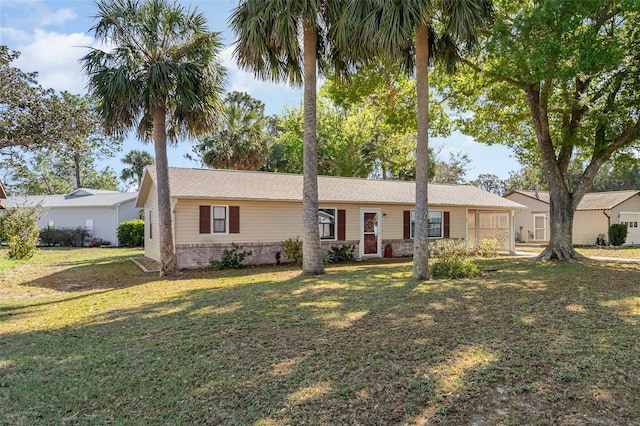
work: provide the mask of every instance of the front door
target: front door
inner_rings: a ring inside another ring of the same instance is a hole
[[[533,240],[540,241],[546,241],[546,215],[534,215],[534,233]]]
[[[360,253],[360,257],[380,257],[381,247],[381,227],[380,218],[381,214],[379,209],[361,209],[361,230]]]

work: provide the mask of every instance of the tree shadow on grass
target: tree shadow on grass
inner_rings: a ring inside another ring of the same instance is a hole
[[[496,261],[500,271],[479,280],[413,282],[399,278],[411,267],[405,264],[329,268],[327,276],[307,277],[260,269],[235,273],[193,272],[180,280],[125,290],[144,300],[133,307],[107,306],[72,326],[6,334],[0,341],[0,397],[8,403],[0,407],[0,416],[10,423],[67,423],[308,424],[412,424],[446,422],[453,424],[496,424],[501,423],[630,424],[640,417],[640,396],[633,391],[640,383],[637,317],[631,304],[638,296],[637,267],[614,269],[596,265],[539,265],[521,261]],[[97,303],[97,295],[74,301],[86,309]]]

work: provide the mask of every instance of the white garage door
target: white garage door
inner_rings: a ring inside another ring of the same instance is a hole
[[[640,244],[640,212],[620,212],[620,223],[627,225],[627,237],[624,245]]]

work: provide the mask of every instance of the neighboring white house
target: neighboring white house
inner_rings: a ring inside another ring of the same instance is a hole
[[[609,225],[621,223],[627,225],[627,232],[626,245],[635,245],[640,244],[640,190],[586,193],[578,206],[574,216],[573,233],[573,242],[577,245],[595,245],[598,236],[602,234],[607,239]],[[518,190],[505,194],[506,198],[528,207],[515,215],[515,228],[522,241],[526,242],[547,243],[550,237],[550,227],[549,208],[550,196],[547,191]]]
[[[254,253],[245,262],[252,264],[275,263],[282,241],[303,235],[302,210],[302,175],[224,170],[169,168],[170,195],[178,268],[195,268],[207,266],[212,259],[218,259],[225,249],[235,242]],[[356,257],[409,256],[413,253],[413,236],[415,216],[415,182],[318,176],[319,196],[318,225],[324,249],[348,243],[356,246]],[[430,184],[428,188],[429,198],[429,232],[432,239],[450,238],[467,240],[472,244],[483,239],[496,238],[503,250],[514,251],[513,213],[524,206],[472,186]],[[158,210],[155,166],[147,166],[136,206],[145,208],[145,256],[155,260],[160,260],[160,245],[158,235]]]
[[[85,228],[93,238],[101,238],[115,245],[118,245],[117,234],[118,224],[124,221],[140,218],[140,209],[135,206],[137,192],[123,192],[80,188],[68,194],[8,197],[5,201],[7,209],[23,206],[33,206],[40,205],[44,210],[44,214],[37,225],[41,228],[76,228],[81,227]]]

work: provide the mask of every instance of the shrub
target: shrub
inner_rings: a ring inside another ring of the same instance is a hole
[[[118,225],[117,234],[119,245],[124,245],[134,247],[139,247],[144,245],[144,221],[140,219],[133,220],[122,222]]]
[[[86,228],[82,227],[78,227],[76,228],[72,228],[67,230],[69,233],[71,241],[71,246],[76,247],[84,247],[85,243],[90,236],[90,234]]]
[[[437,239],[429,241],[429,256],[436,258],[446,256],[462,256],[460,257],[472,256],[474,252],[473,248],[468,245],[465,240],[459,239]]]
[[[60,244],[61,230],[49,227],[40,229],[40,240],[42,245],[49,246],[55,246],[56,244]]]
[[[282,242],[282,250],[287,257],[293,262],[297,264],[302,264],[303,256],[302,246],[302,242],[298,237],[290,238]]]
[[[95,237],[97,238],[92,238],[90,242],[89,241],[89,246],[92,247],[110,246],[111,244],[112,243],[99,237]]]
[[[40,229],[40,239],[42,244],[48,246],[77,246],[75,247],[84,246],[85,240],[89,237],[89,233],[84,227],[72,228],[47,228]]]
[[[497,239],[482,239],[476,248],[477,254],[478,256],[486,258],[492,258],[498,256],[498,249],[499,243]]]
[[[246,251],[242,250],[243,247],[235,243],[232,243],[232,249],[225,249],[222,256],[220,260],[212,260],[210,263],[211,266],[217,270],[232,269],[239,269],[243,267],[242,263],[244,259],[248,256],[252,255],[252,251]]]
[[[454,279],[479,276],[481,272],[479,268],[471,259],[463,258],[459,256],[451,255],[445,255],[433,262],[430,268],[431,273],[434,278],[447,278]]]
[[[623,224],[612,224],[609,228],[608,233],[609,241],[611,245],[616,246],[620,246],[624,244],[627,236],[627,226]]]
[[[38,245],[40,232],[38,226],[38,221],[42,213],[41,207],[19,207],[5,212],[0,218],[0,240],[6,242],[8,246],[7,256],[11,259],[28,259],[34,255]]]
[[[353,261],[355,258],[355,246],[348,244],[343,244],[339,246],[332,246],[330,249],[326,258],[327,262],[331,263],[335,263]]]

